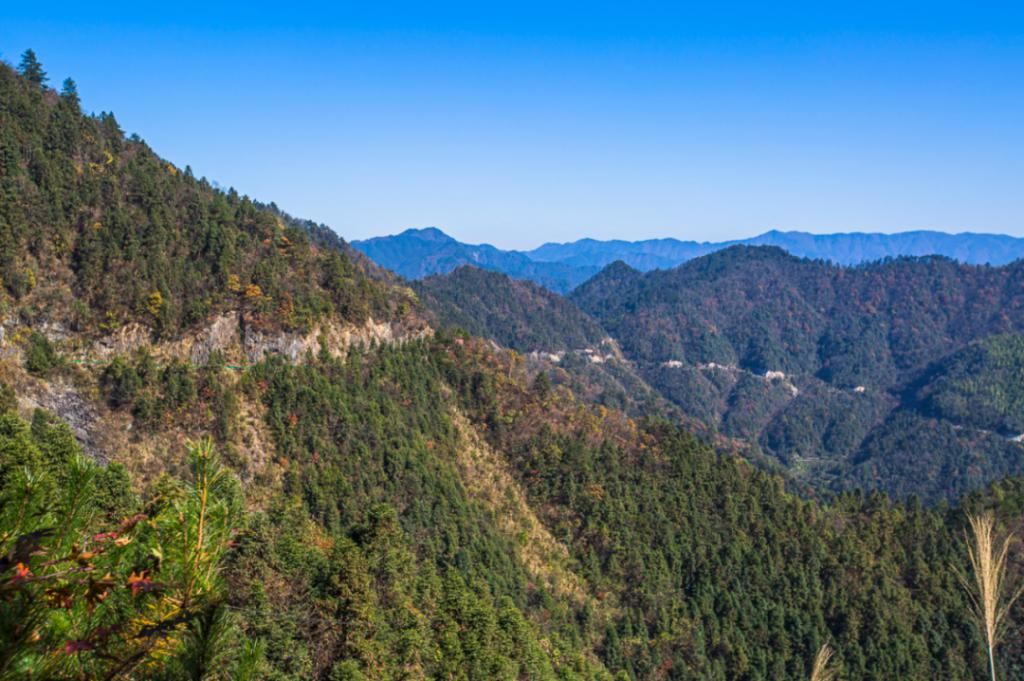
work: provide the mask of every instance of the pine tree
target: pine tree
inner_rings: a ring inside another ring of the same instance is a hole
[[[35,84],[41,87],[45,84],[48,79],[47,75],[32,49],[27,49],[22,55],[18,70],[22,77]]]
[[[64,80],[62,85],[61,96],[65,101],[72,105],[75,109],[79,108],[80,101],[75,81],[69,77]]]

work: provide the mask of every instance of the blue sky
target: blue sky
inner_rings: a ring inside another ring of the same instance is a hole
[[[929,229],[1024,234],[1024,9],[1020,3],[529,3],[301,3],[198,3],[185,0],[152,10],[125,3],[6,3],[0,11],[0,57],[15,63],[24,48],[33,46],[54,81],[74,76],[88,110],[113,110],[127,132],[137,132],[165,157],[227,186],[332,226],[350,240],[433,224],[463,240],[516,248],[579,238],[643,238],[660,236],[714,240],[748,236],[774,228],[821,232]]]

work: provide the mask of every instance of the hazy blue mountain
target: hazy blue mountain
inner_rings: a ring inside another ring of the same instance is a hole
[[[800,232],[771,231],[743,242],[750,245],[772,245],[780,247],[797,256],[832,261],[838,264],[850,265],[879,260],[889,257],[910,256],[941,255],[969,264],[1003,265],[1024,257],[1024,239],[995,234],[962,233],[954,234],[932,231],[913,231],[894,234],[856,233],[817,235]]]
[[[604,241],[587,238],[568,243],[547,243],[526,253],[531,259],[541,262],[559,262],[576,266],[589,265],[602,267],[616,261],[622,261],[639,270],[668,269],[693,258],[708,254],[723,247],[722,243],[683,241],[670,238],[635,241],[616,240]]]
[[[750,239],[718,242],[687,241],[670,238],[635,241],[582,239],[571,243],[548,243],[530,251],[506,251],[487,244],[471,245],[457,241],[436,228],[406,230],[402,234],[354,242],[353,246],[381,265],[411,279],[419,279],[432,274],[444,274],[466,264],[502,272],[516,278],[528,279],[558,292],[568,292],[610,263],[621,261],[640,271],[672,268],[692,259],[735,245],[767,245],[779,247],[796,256],[829,261],[842,265],[853,265],[901,256],[943,255],[967,264],[1002,265],[1024,257],[1024,239],[1002,235],[969,233],[953,234],[931,231],[916,231],[893,234],[857,233],[818,235],[801,232],[770,231]]]
[[[734,245],[764,245],[777,246],[796,256],[830,261],[843,265],[853,265],[901,256],[943,255],[964,263],[1002,265],[1024,257],[1024,239],[1003,235],[966,233],[954,234],[932,231],[915,231],[892,234],[866,233],[847,233],[818,235],[801,232],[785,232],[774,230],[749,239],[717,242],[684,241],[670,238],[635,241],[584,239],[569,243],[547,243],[525,254],[535,261],[570,264],[576,266],[603,266],[620,260],[639,270],[668,269],[688,260]]]
[[[419,279],[435,274],[446,274],[465,264],[504,273],[515,278],[530,280],[557,292],[567,292],[600,270],[600,266],[577,266],[560,263],[537,262],[522,253],[502,250],[488,244],[472,245],[459,242],[438,229],[432,228],[410,229],[396,235],[353,242],[353,246],[379,265],[389,269],[408,279]]]

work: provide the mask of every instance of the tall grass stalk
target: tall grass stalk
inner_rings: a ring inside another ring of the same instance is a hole
[[[816,655],[811,674],[810,681],[834,681],[836,674],[835,670],[828,667],[833,655],[833,649],[825,642],[819,649]]]
[[[972,602],[972,610],[985,637],[987,648],[991,680],[996,681],[995,650],[1003,633],[1003,625],[1012,605],[1021,595],[1023,589],[1017,589],[1008,598],[1003,596],[1007,591],[1007,567],[1009,550],[1014,537],[1012,532],[1000,540],[996,537],[994,516],[990,511],[979,515],[967,514],[970,530],[965,532],[969,558],[974,577],[973,582],[963,573],[959,573],[960,579]]]

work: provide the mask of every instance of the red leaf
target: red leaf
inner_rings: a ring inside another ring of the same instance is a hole
[[[25,565],[23,563],[19,562],[15,568],[14,574],[11,578],[11,582],[16,584],[21,582],[28,581],[32,576],[31,570]]]

